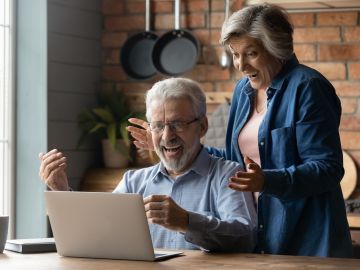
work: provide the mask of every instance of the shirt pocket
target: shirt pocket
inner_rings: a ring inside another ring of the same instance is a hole
[[[288,167],[295,164],[296,162],[297,145],[296,142],[295,129],[292,127],[284,127],[282,128],[278,128],[271,131],[272,148],[271,153],[271,158],[270,156],[272,162],[276,168],[283,168]]]

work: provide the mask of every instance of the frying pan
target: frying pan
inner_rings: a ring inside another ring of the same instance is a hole
[[[145,28],[145,31],[134,35],[127,40],[123,46],[121,50],[120,59],[124,70],[128,75],[134,79],[144,80],[148,79],[157,73],[157,71],[153,64],[152,59],[152,51],[155,43],[158,37],[155,33],[150,31],[150,0],[146,0]]]
[[[152,56],[153,64],[158,71],[163,74],[173,76],[179,75],[191,69],[197,62],[199,55],[199,41],[188,31],[180,28],[180,0],[175,0],[175,29],[166,33],[158,39],[154,46]]]

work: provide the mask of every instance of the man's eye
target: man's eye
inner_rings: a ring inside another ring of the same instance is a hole
[[[172,125],[174,128],[181,128],[183,125],[183,123],[181,122],[173,122]]]

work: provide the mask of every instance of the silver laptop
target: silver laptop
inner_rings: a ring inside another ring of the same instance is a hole
[[[58,254],[63,256],[116,259],[139,260],[151,261],[163,259],[176,256],[183,253],[176,251],[154,251],[146,216],[142,196],[138,194],[121,194],[98,192],[75,192],[45,191],[45,201],[50,222],[54,236]]]

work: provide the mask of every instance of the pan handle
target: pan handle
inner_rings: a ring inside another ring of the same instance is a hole
[[[180,7],[181,1],[179,0],[175,0],[175,30],[180,30]]]
[[[150,31],[150,0],[146,0],[145,7],[145,31],[148,32]]]
[[[229,0],[225,0],[225,20],[227,20],[229,16]]]

